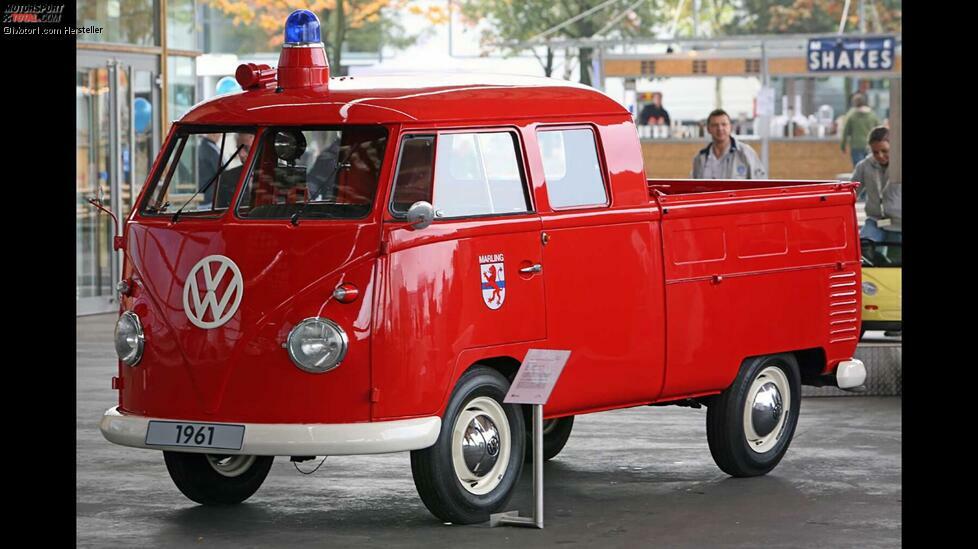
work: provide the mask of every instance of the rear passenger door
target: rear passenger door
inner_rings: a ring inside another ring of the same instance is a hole
[[[435,392],[440,400],[459,353],[466,349],[538,340],[546,337],[544,286],[540,273],[519,271],[541,263],[540,220],[533,208],[519,133],[509,128],[479,128],[402,134],[388,220],[384,227],[389,251],[382,267],[386,280],[381,288],[379,309],[386,317],[374,348],[375,382],[395,389],[398,398],[380,399],[374,417],[394,417],[432,401]],[[408,208],[417,200],[432,203],[436,214],[432,225],[414,231],[403,222]],[[421,360],[423,367],[408,362]]]
[[[661,389],[663,375],[662,282],[656,253],[658,225],[651,222],[647,203],[615,204],[611,177],[620,177],[605,164],[616,155],[627,155],[633,151],[608,150],[606,159],[598,127],[588,126],[537,127],[535,134],[543,171],[544,186],[549,207],[540,207],[545,239],[543,269],[546,286],[549,348],[574,350],[544,412],[548,415],[601,409],[652,400]]]

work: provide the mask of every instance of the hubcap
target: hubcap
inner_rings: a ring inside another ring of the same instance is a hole
[[[452,457],[453,467],[460,484],[470,493],[480,495],[488,493],[497,487],[505,475],[510,457],[510,445],[511,435],[508,419],[502,405],[491,397],[477,397],[469,402],[458,415],[452,428]]]
[[[466,430],[462,443],[463,455],[465,463],[470,472],[478,477],[483,477],[497,462],[500,447],[498,431],[495,425],[487,415],[477,415],[470,422]]]
[[[782,437],[791,410],[791,396],[789,383],[784,371],[775,366],[769,366],[761,371],[754,380],[746,396],[743,415],[744,432],[749,447],[756,453],[764,453],[770,451]]]
[[[253,455],[219,455],[207,454],[206,457],[208,462],[215,471],[225,477],[236,477],[248,471],[257,457]]]
[[[752,411],[752,419],[754,430],[758,435],[763,436],[770,434],[774,429],[780,419],[782,412],[782,397],[776,385],[772,382],[768,382],[761,387],[755,396]]]

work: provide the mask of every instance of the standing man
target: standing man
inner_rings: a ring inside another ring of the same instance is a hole
[[[880,125],[880,121],[868,105],[864,95],[858,93],[853,96],[853,108],[847,113],[844,127],[842,133],[841,150],[845,154],[847,142],[850,146],[850,151],[852,162],[854,167],[867,156],[868,135],[873,128]]]
[[[872,240],[876,242],[898,243],[902,241],[902,223],[901,184],[889,184],[888,177],[889,153],[889,131],[886,127],[878,126],[869,133],[868,141],[872,154],[858,163],[853,173],[852,180],[860,183],[866,194],[866,221],[860,232],[860,237]]]
[[[723,109],[716,109],[709,114],[707,121],[707,128],[712,138],[711,144],[699,151],[693,159],[692,179],[762,179],[767,176],[761,161],[754,150],[746,144],[735,140],[731,134],[731,119]]]

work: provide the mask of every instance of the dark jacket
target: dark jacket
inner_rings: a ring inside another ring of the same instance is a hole
[[[220,158],[220,150],[217,144],[203,136],[198,148],[197,155],[197,186],[198,190],[202,190],[217,172],[221,165]],[[209,204],[213,202],[214,191],[217,182],[211,184],[204,193],[204,203]]]

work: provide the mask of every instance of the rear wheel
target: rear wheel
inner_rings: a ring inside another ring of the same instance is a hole
[[[717,465],[726,473],[736,477],[760,476],[767,473],[778,464],[786,452],[794,433],[800,409],[801,390],[799,368],[795,357],[789,353],[751,358],[745,362],[732,385],[712,401],[707,410],[707,433],[710,450]]]
[[[560,418],[545,420],[543,424],[543,455],[544,461],[549,460],[558,455],[566,444],[572,431],[574,420],[574,416],[567,416]],[[532,428],[532,422],[531,413],[524,414],[524,419],[526,426],[526,443],[525,462],[531,462],[533,453]]]
[[[273,456],[228,455],[190,453],[163,451],[164,458],[167,469],[175,485],[187,498],[204,505],[237,504],[247,499],[257,491],[266,477],[274,460]]]
[[[411,452],[412,473],[418,493],[426,507],[442,521],[465,524],[489,521],[490,514],[501,510],[508,501],[521,472],[524,449],[524,423],[520,404],[502,404],[510,384],[498,371],[478,365],[461,376],[443,416],[441,431],[435,444],[428,448]]]

